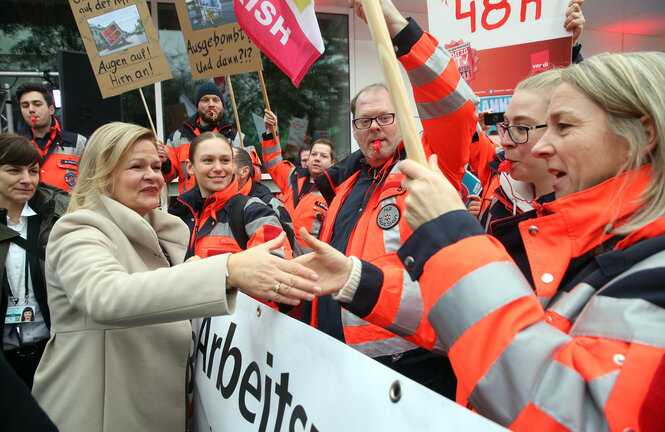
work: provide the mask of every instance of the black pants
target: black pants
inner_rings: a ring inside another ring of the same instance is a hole
[[[384,356],[373,358],[376,360],[403,375],[448,398],[455,401],[457,381],[448,357],[435,354],[423,348],[417,348],[397,357],[393,356]]]
[[[18,353],[22,350],[18,349],[3,351],[5,358],[17,374],[25,383],[29,389],[32,389],[34,374],[44,351],[48,339],[45,339],[36,343],[36,349],[32,355],[27,356],[23,356]]]

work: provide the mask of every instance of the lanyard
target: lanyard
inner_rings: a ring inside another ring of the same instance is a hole
[[[3,275],[3,287],[13,304],[16,306],[19,304],[20,297],[19,299],[18,295],[20,291],[20,286],[16,286],[16,294],[10,284],[7,276],[8,268],[5,264],[5,271]],[[28,255],[26,251],[26,258],[21,269],[21,272],[18,280],[24,279],[24,304],[27,305],[29,297],[29,288],[28,284],[29,280],[29,272],[26,270],[28,266]]]
[[[19,280],[24,278],[25,290],[25,304],[28,304],[29,292],[29,286],[28,284],[30,273],[27,268],[31,267],[36,277],[42,277],[39,271],[39,259],[44,259],[43,252],[39,250],[38,241],[38,236],[42,218],[38,215],[34,215],[27,218],[28,229],[27,232],[27,240],[23,239],[20,235],[9,239],[12,242],[23,248],[26,252],[25,260]],[[14,304],[17,305],[19,300],[18,295],[19,291],[17,286],[17,295],[14,295],[7,277],[6,264],[2,284],[4,289]],[[38,279],[35,283],[39,283]]]

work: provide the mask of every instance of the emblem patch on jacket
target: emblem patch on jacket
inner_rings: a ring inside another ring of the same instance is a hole
[[[390,229],[397,225],[400,219],[401,212],[398,206],[394,204],[386,204],[379,212],[377,218],[377,223],[379,227],[385,230]]]
[[[75,186],[77,180],[77,176],[75,173],[71,172],[70,172],[66,174],[64,179],[67,184],[67,185],[72,187]]]

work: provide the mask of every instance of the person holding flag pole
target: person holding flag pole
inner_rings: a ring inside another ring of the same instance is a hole
[[[355,2],[356,14],[369,23],[389,85],[373,84],[361,90],[351,103],[354,136],[360,149],[329,169],[315,183],[330,205],[320,238],[348,256],[353,255],[369,261],[382,256],[398,270],[385,279],[393,290],[402,290],[403,285],[418,286],[410,278],[395,253],[412,232],[403,217],[407,193],[400,185],[403,178],[398,162],[407,157],[424,162],[425,156],[437,153],[441,169],[458,191],[469,154],[469,147],[457,143],[470,143],[476,127],[475,95],[460,75],[450,54],[429,34],[423,31],[415,21],[404,19],[390,0],[375,2]],[[370,324],[348,311],[341,309],[338,303],[328,295],[303,306],[303,320],[376,360],[450,398],[455,398],[455,380],[451,368],[445,366],[446,359],[397,336],[391,331]],[[403,83],[398,70],[396,56],[408,72],[424,132],[421,140],[417,133]]]

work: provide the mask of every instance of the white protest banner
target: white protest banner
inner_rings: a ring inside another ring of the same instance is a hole
[[[427,0],[430,32],[451,52],[461,74],[478,96],[491,96],[511,94],[516,84],[531,73],[549,69],[554,66],[567,66],[571,61],[572,37],[565,31],[564,23],[568,0],[502,0],[498,1],[480,0]]]
[[[145,0],[70,0],[69,2],[103,99],[154,83],[173,78],[162,49]]]
[[[308,123],[308,118],[301,118],[293,117],[291,120],[288,138],[287,143],[287,150],[289,146],[297,148],[301,147],[305,140],[307,131]]]
[[[397,373],[329,336],[257,302],[239,293],[236,312],[232,316],[198,319],[199,336],[197,342],[193,423],[195,432],[226,431],[371,431],[375,430],[398,431],[505,431],[501,427]]]

